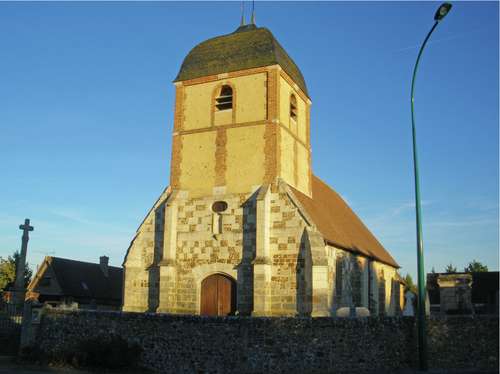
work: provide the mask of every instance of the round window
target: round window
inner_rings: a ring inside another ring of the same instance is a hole
[[[217,201],[213,203],[212,208],[213,212],[217,213],[221,213],[225,211],[228,207],[228,206],[227,202],[223,201]]]

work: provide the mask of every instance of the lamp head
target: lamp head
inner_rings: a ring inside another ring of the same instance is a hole
[[[452,4],[447,2],[444,3],[440,5],[440,6],[436,12],[434,18],[435,21],[441,21],[448,13],[452,7]]]

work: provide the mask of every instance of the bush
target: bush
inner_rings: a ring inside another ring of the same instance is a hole
[[[20,351],[19,359],[21,362],[36,363],[41,363],[43,358],[43,351],[42,353],[38,346],[34,345],[29,345],[29,346],[22,347]]]
[[[19,345],[20,341],[20,328],[14,328],[6,332],[0,336],[0,355],[4,355],[13,356],[18,354]]]
[[[32,345],[22,348],[19,357],[22,362],[26,362],[40,364],[47,364],[59,366],[66,366],[70,365],[75,367],[84,368],[108,369],[113,370],[133,369],[138,367],[140,356],[142,352],[142,348],[137,344],[130,344],[120,336],[113,335],[111,336],[100,336],[93,338],[83,340],[74,345],[69,346],[62,350],[51,352],[42,352],[37,345]]]
[[[76,351],[69,363],[75,366],[77,366],[112,369],[132,368],[137,367],[143,349],[137,344],[130,344],[120,336],[113,335],[106,337],[100,336],[82,341],[78,343]]]

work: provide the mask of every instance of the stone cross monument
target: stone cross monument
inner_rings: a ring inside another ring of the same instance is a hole
[[[25,219],[24,225],[20,225],[19,228],[23,230],[21,250],[18,260],[16,268],[16,275],[15,279],[13,301],[17,304],[22,304],[24,301],[25,295],[24,272],[25,274],[26,262],[27,249],[29,238],[29,231],[33,231],[34,227],[30,226],[30,219]]]

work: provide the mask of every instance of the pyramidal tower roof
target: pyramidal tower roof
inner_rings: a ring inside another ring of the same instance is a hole
[[[299,68],[269,30],[263,27],[258,27],[253,24],[238,27],[233,33],[209,39],[195,46],[185,58],[178,74],[174,81],[182,81],[217,74],[278,64],[293,80],[307,96],[309,96],[304,78]]]

